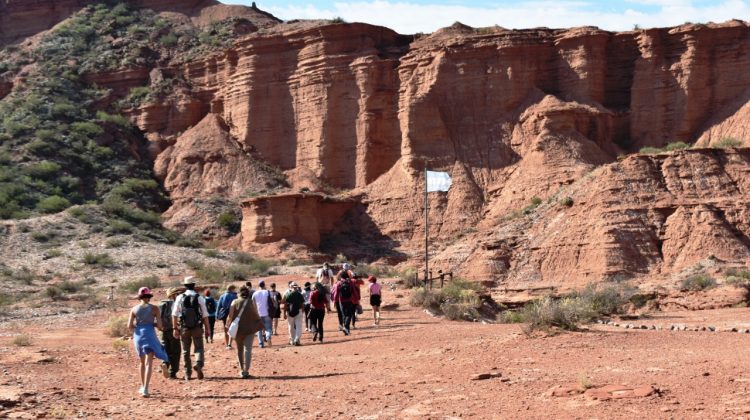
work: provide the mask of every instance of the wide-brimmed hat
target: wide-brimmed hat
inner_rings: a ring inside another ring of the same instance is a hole
[[[196,278],[193,276],[186,276],[183,280],[183,285],[192,285],[196,284]]]
[[[138,292],[138,297],[141,298],[146,297],[150,298],[154,296],[153,295],[148,287],[141,287]]]
[[[179,294],[180,290],[177,288],[171,287],[173,288],[168,288],[166,291],[166,296],[169,297]]]

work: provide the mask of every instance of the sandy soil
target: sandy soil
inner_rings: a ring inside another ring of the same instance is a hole
[[[408,291],[399,290],[385,294],[385,303],[400,305],[385,313],[381,327],[373,327],[368,306],[358,326],[348,338],[335,330],[335,313],[326,317],[327,343],[317,344],[305,333],[302,347],[289,347],[284,329],[269,349],[254,348],[251,373],[256,379],[239,380],[235,350],[227,350],[219,341],[207,345],[206,380],[166,380],[155,372],[149,399],[138,396],[137,361],[132,350],[116,350],[103,331],[108,312],[59,316],[0,326],[0,402],[6,407],[0,416],[17,417],[152,418],[168,417],[187,418],[209,414],[239,418],[451,418],[750,418],[750,349],[750,333],[631,330],[598,325],[585,332],[564,333],[548,337],[526,337],[520,325],[492,325],[445,321],[408,306]],[[750,309],[721,310],[659,314],[648,322],[714,324],[718,327],[748,325]],[[31,334],[34,343],[28,347],[15,347],[10,340],[21,331]],[[472,381],[473,375],[486,373],[493,378]]]

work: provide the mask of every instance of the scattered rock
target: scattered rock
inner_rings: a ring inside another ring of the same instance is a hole
[[[474,381],[480,380],[484,380],[501,377],[503,375],[499,372],[496,372],[492,371],[494,372],[482,373],[472,375],[470,379]]]
[[[604,401],[612,399],[637,398],[644,398],[654,395],[658,395],[659,391],[652,386],[648,385],[634,387],[626,385],[609,385],[601,387],[589,389],[584,392],[585,396],[590,399]]]

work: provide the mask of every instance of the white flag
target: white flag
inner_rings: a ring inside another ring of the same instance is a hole
[[[426,176],[427,192],[442,191],[447,192],[452,184],[452,180],[448,173],[444,172],[426,171]]]

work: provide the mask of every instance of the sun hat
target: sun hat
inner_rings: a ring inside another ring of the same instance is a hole
[[[179,293],[179,290],[180,289],[172,287],[174,288],[168,288],[166,291],[166,296],[169,297],[170,297]]]
[[[138,297],[141,298],[146,297],[150,298],[154,296],[153,295],[148,287],[141,287],[138,292]]]
[[[342,269],[345,270],[349,270],[351,267],[348,263],[345,263],[342,265]]]
[[[183,285],[193,285],[197,282],[194,280],[196,280],[194,276],[186,276],[183,280]]]

